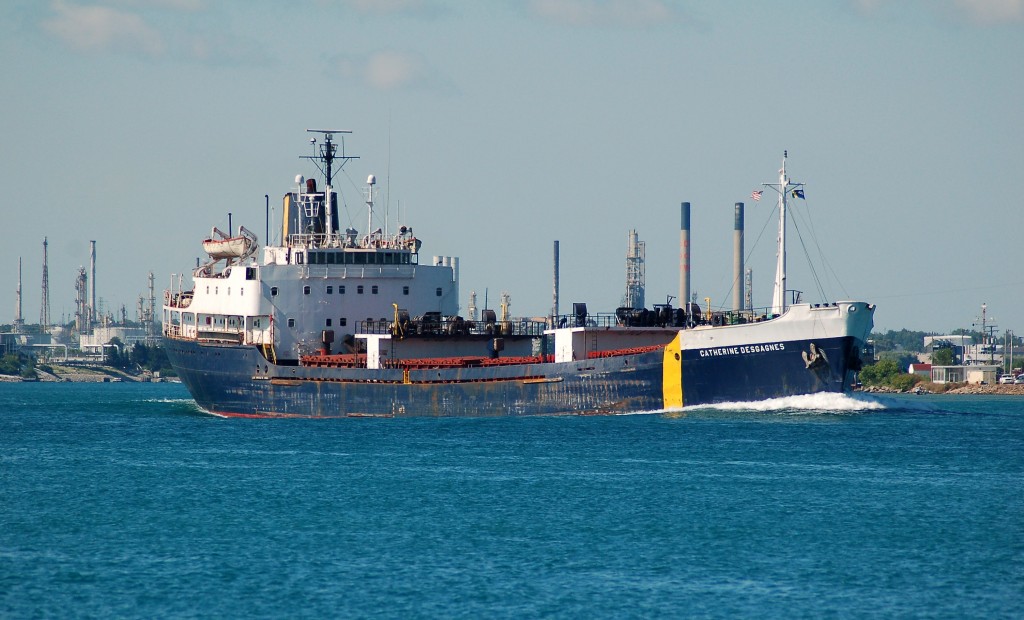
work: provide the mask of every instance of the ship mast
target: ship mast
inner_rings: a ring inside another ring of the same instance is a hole
[[[342,142],[341,155],[337,154],[337,145],[334,141],[334,134],[351,134],[351,130],[329,130],[307,129],[307,133],[318,133],[323,134],[323,141],[320,145],[318,154],[302,157],[312,160],[325,176],[324,199],[326,238],[329,245],[337,231],[333,229],[333,215],[332,187],[334,171],[333,166],[336,159],[342,160],[337,170],[342,169],[347,162],[358,157],[345,155],[343,138]],[[315,145],[316,139],[312,137],[311,142]]]
[[[779,225],[777,255],[777,264],[773,291],[772,314],[782,314],[785,310],[786,266],[786,239],[787,189],[788,181],[785,170],[787,154],[785,150],[779,179],[780,196],[779,201]]]
[[[774,283],[771,312],[775,315],[780,315],[786,311],[786,223],[788,200],[788,196],[791,190],[795,193],[797,189],[802,188],[803,183],[792,183],[786,174],[786,161],[788,157],[788,151],[784,151],[782,166],[779,172],[779,184],[764,183],[766,187],[771,187],[779,192],[779,223],[777,257],[777,263]]]

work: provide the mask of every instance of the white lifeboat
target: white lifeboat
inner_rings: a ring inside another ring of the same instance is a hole
[[[240,227],[238,236],[232,237],[214,227],[209,238],[205,239],[202,243],[203,249],[213,260],[228,259],[237,259],[245,257],[250,254],[257,242],[256,237],[243,227]]]

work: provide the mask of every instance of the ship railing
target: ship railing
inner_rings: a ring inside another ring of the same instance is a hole
[[[421,241],[412,236],[410,232],[387,235],[376,233],[357,239],[355,233],[350,234],[328,233],[292,233],[287,236],[287,246],[296,249],[372,249],[405,250],[417,255],[421,246]]]
[[[673,308],[667,305],[662,305],[649,310],[643,309],[621,308],[616,313],[589,313],[584,310],[555,317],[554,326],[558,328],[586,327],[590,328],[629,327],[689,328],[699,326],[717,326],[736,325],[766,321],[778,317],[768,307],[749,310],[703,310],[693,304],[689,315],[681,308]]]
[[[173,292],[165,290],[164,295],[164,302],[167,307],[176,308],[187,308],[191,305],[195,291],[185,291]]]
[[[217,342],[239,344],[243,343],[243,333],[239,332],[233,332],[217,330],[208,330],[204,329],[197,332],[196,339],[205,342]]]
[[[328,235],[324,233],[293,233],[288,236],[288,245],[293,248],[315,248],[326,247]]]
[[[396,322],[392,319],[367,320],[358,322],[356,326],[358,334],[389,334],[398,338],[431,336],[438,337],[470,336],[513,337],[541,337],[548,326],[546,322],[523,318],[504,321],[470,321],[458,316],[447,316],[439,318],[432,316],[423,316]]]

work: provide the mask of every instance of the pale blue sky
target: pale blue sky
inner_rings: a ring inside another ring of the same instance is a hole
[[[161,291],[174,273],[188,272],[211,225],[226,227],[228,214],[263,237],[265,193],[276,206],[298,173],[309,176],[307,127],[352,129],[346,149],[357,156],[338,183],[356,228],[366,228],[359,183],[374,172],[390,205],[424,242],[423,253],[460,256],[463,308],[469,294],[510,292],[515,315],[544,315],[550,307],[552,240],[561,240],[562,308],[583,300],[593,309],[613,310],[624,294],[626,233],[634,227],[647,245],[647,304],[678,294],[679,202],[693,203],[693,290],[731,308],[732,204],[747,202],[747,245],[757,307],[769,304],[774,263],[772,200],[750,201],[750,191],[774,180],[785,148],[793,178],[806,183],[806,204],[799,204],[804,244],[791,229],[790,286],[821,302],[802,251],[824,252],[829,266],[817,266],[827,300],[853,298],[877,303],[876,327],[943,331],[970,326],[985,301],[1000,327],[1024,331],[1024,209],[1024,0],[841,0],[700,2],[659,0],[539,0],[476,2],[417,0],[312,0],[307,2],[171,0],[8,1],[0,7],[0,182],[3,188],[0,255],[0,323],[13,319],[18,257],[24,258],[24,316],[31,323],[39,316],[42,237],[49,236],[51,316],[73,315],[77,267],[88,264],[89,239],[98,241],[97,293],[109,310],[127,305],[130,318],[151,270]]]

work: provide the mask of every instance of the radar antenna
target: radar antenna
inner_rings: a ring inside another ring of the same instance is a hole
[[[349,160],[358,159],[358,156],[346,156],[344,145],[344,134],[351,134],[351,130],[335,130],[307,129],[307,133],[316,133],[323,134],[323,142],[316,151],[316,137],[309,139],[314,148],[314,155],[300,157],[312,160],[324,175],[328,186],[332,185],[334,171],[333,166],[335,159],[341,160],[338,170],[342,169]],[[342,134],[341,145],[341,154],[337,155],[338,145],[334,141],[334,134]]]

